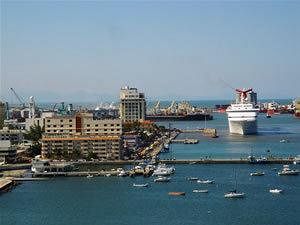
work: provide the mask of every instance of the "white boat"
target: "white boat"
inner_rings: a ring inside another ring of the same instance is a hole
[[[109,173],[104,176],[109,177],[112,175]]]
[[[278,175],[297,175],[299,174],[299,170],[294,170],[289,168],[289,165],[284,165],[282,171],[278,172]]]
[[[164,144],[164,148],[165,150],[169,150],[169,144]]]
[[[162,176],[157,177],[159,178],[154,179],[154,182],[169,182],[170,180],[170,178]]]
[[[283,139],[279,141],[281,142],[279,143],[286,143],[290,141],[287,141],[289,140]]]
[[[259,112],[259,109],[255,107],[253,102],[251,102],[249,96],[248,98],[248,94],[250,91],[250,96],[252,96],[252,89],[245,90],[245,89],[242,90],[236,89],[237,95],[236,103],[231,104],[226,110],[228,117],[229,129],[230,133],[235,134],[247,135],[248,134],[253,134],[257,133],[257,116]]]
[[[93,175],[89,174],[88,173],[87,178],[93,178]]]
[[[198,190],[196,189],[192,191],[195,193],[208,193],[208,190],[206,189]]]
[[[144,184],[135,184],[134,182],[133,187],[148,187],[148,183]]]
[[[243,198],[245,195],[245,193],[240,192],[242,193],[236,192],[236,190],[233,191],[229,192],[224,195],[225,198]]]
[[[281,189],[276,189],[278,188],[274,189],[270,189],[269,192],[271,193],[278,194],[283,192],[283,190]]]
[[[262,176],[266,174],[263,172],[254,172],[249,174],[251,175],[249,176]]]
[[[236,171],[235,174],[235,188],[234,190],[224,194],[224,197],[227,198],[243,198],[245,195],[245,193],[241,192],[237,192],[237,186]]]
[[[120,171],[118,175],[119,177],[123,177],[127,176],[127,173],[123,170],[121,171]]]
[[[293,163],[295,165],[300,163],[300,155],[299,155],[295,157]]]
[[[152,175],[153,176],[167,176],[173,174],[175,172],[175,168],[173,167],[168,167],[164,164],[159,164],[154,171]]]
[[[198,180],[197,183],[206,184],[212,184],[216,182],[213,180]]]
[[[188,177],[187,180],[192,181],[196,181],[200,178],[196,177]]]

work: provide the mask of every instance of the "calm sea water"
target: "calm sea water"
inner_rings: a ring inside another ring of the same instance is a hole
[[[300,120],[290,115],[275,115],[271,118],[266,118],[265,114],[260,114],[258,118],[258,134],[246,136],[232,135],[229,134],[227,118],[226,114],[222,114],[216,113],[213,120],[206,122],[207,127],[216,128],[219,136],[220,137],[215,139],[203,137],[198,134],[181,134],[178,138],[192,137],[201,140],[198,144],[194,145],[172,144],[170,153],[161,155],[161,158],[166,158],[189,159],[205,157],[220,158],[235,158],[246,157],[252,153],[257,156],[266,156],[271,155],[279,157],[284,156],[295,156],[300,154]],[[188,122],[171,122],[171,127],[185,129],[205,128],[205,121],[190,121]],[[279,143],[283,139],[289,140],[287,143]],[[169,126],[167,122],[162,122],[161,125]]]
[[[148,178],[139,177],[135,178],[105,177],[97,177],[92,179],[82,178],[56,178],[48,181],[32,182],[25,182],[11,191],[0,196],[0,225],[89,225],[103,224],[112,225],[131,225],[150,224],[181,225],[185,224],[210,225],[238,224],[249,225],[295,225],[300,223],[300,176],[283,177],[277,176],[274,168],[280,169],[282,165],[177,165],[175,174],[173,175],[170,183],[154,183],[152,177]],[[238,190],[246,193],[246,197],[242,199],[224,199],[224,193],[234,188],[234,169],[237,174]],[[205,185],[185,180],[189,176],[196,176],[202,178],[215,179],[217,184]],[[249,173],[256,170],[263,171],[267,174],[261,177],[250,177]],[[285,193],[277,195],[269,193],[269,188],[283,188]],[[168,196],[169,191],[185,191],[187,196]],[[149,188],[133,188],[132,183],[149,183]],[[192,189],[209,189],[209,194],[193,193]]]
[[[103,225],[136,225],[141,224],[188,225],[219,225],[230,224],[253,225],[293,225],[300,224],[300,176],[288,177],[280,177],[275,174],[283,165],[176,165],[176,171],[170,183],[157,184],[153,182],[153,178],[145,178],[96,177],[92,179],[82,178],[57,178],[46,181],[32,182],[25,182],[15,188],[10,192],[0,195],[0,225]],[[269,119],[261,114],[258,119],[259,131],[258,135],[242,137],[228,134],[227,118],[225,114],[214,114],[214,120],[206,122],[207,127],[217,128],[220,137],[216,139],[202,137],[196,134],[187,136],[201,139],[198,145],[172,144],[170,153],[161,155],[162,158],[175,157],[179,159],[190,159],[208,156],[216,158],[237,158],[249,155],[251,151],[256,155],[264,155],[287,156],[300,154],[300,120],[288,115],[276,115]],[[237,174],[238,190],[246,192],[246,197],[242,199],[224,199],[224,193],[234,188],[234,170]],[[205,121],[191,122],[172,122],[172,127],[188,129],[205,127]],[[202,185],[185,180],[189,176],[194,176],[206,179],[216,179],[216,185]],[[285,193],[278,195],[269,193],[270,188],[283,188]],[[168,191],[185,191],[187,196],[169,196]],[[260,170],[267,174],[261,177],[250,177],[249,173]],[[149,188],[133,188],[132,183],[145,183],[149,183]],[[209,189],[209,194],[192,193],[192,189]],[[289,143],[280,143],[280,139],[288,139]],[[182,134],[183,139],[188,134]],[[299,165],[293,167],[300,169]]]

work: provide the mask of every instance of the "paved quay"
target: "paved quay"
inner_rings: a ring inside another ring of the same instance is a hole
[[[161,163],[170,164],[248,164],[250,163],[248,159],[183,159],[185,160],[178,159],[174,160],[170,159],[171,160],[163,159],[165,160],[160,160]],[[277,159],[270,159],[265,162],[259,164],[289,164],[293,163],[293,159],[285,158],[279,158]]]

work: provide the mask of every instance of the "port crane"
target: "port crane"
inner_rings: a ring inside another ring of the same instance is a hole
[[[10,89],[20,103],[21,107],[25,108],[25,104],[23,99],[19,96],[13,88],[10,88]]]

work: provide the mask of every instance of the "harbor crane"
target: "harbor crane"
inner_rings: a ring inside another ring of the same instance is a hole
[[[13,88],[10,88],[10,89],[20,103],[21,107],[25,108],[25,104],[23,100],[21,98],[16,92]]]

